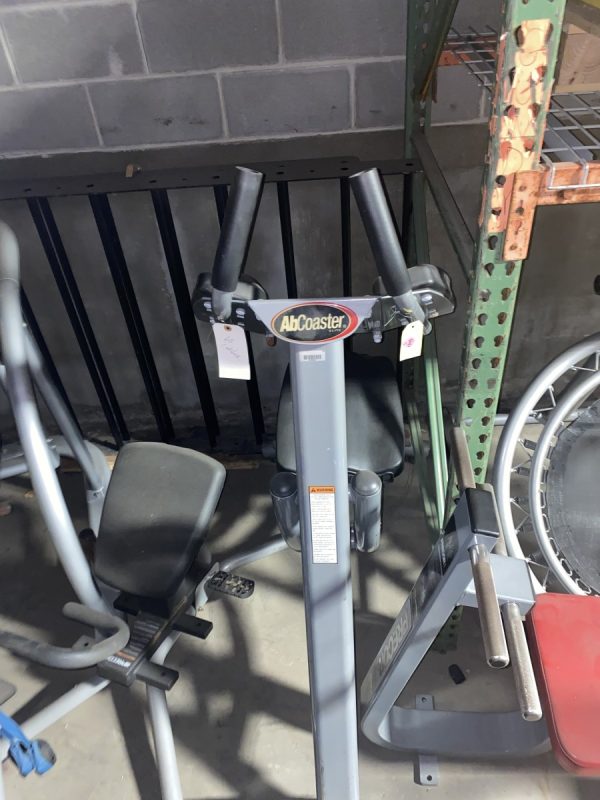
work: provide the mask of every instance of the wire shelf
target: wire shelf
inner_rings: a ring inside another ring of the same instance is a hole
[[[552,96],[548,113],[540,162],[548,168],[547,190],[600,189],[600,184],[590,170],[591,163],[600,161],[600,92],[557,94]],[[493,28],[488,27],[481,32],[471,28],[462,32],[451,29],[446,44],[445,55],[440,64],[463,64],[473,76],[491,95],[494,89],[496,80],[496,54],[498,34]],[[556,166],[566,162],[578,164],[577,182],[560,183],[560,172]]]

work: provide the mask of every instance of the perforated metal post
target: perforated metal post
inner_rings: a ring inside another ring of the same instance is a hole
[[[477,481],[484,481],[490,452],[494,419],[500,394],[522,265],[522,261],[507,259],[504,246],[507,218],[514,186],[519,187],[520,173],[538,169],[565,5],[565,0],[531,0],[527,2],[506,2],[498,48],[496,81],[490,122],[490,137],[482,190],[482,204],[473,273],[470,281],[469,308],[463,352],[457,416],[457,424],[466,426],[469,449]]]

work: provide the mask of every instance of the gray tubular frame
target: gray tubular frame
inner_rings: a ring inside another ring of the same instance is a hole
[[[46,374],[38,349],[23,322],[20,303],[19,254],[16,238],[8,226],[0,221],[0,327],[4,364],[0,364],[0,377],[11,403],[25,460],[14,475],[27,469],[51,538],[70,583],[82,603],[98,612],[111,613],[95,585],[84,557],[55,472],[57,454],[71,455],[79,462],[87,482],[87,496],[90,525],[96,532],[110,474],[104,458],[98,448],[83,440],[60,396]],[[165,691],[148,686],[147,691],[158,773],[164,800],[182,800],[183,796],[176,762],[174,741]],[[95,677],[78,684],[24,723],[22,727],[28,737],[35,738],[47,728],[110,684],[106,679]],[[230,568],[255,561],[286,548],[285,542],[278,537],[251,550],[231,556],[225,566]],[[36,403],[34,383],[63,434],[49,444],[45,437]],[[162,664],[179,637],[173,633],[152,657],[154,663]],[[7,742],[0,742],[0,762],[8,756]],[[59,647],[49,654],[57,659],[56,667],[64,654]],[[83,650],[81,667],[88,666]],[[206,598],[199,586],[198,598]],[[4,790],[0,778],[0,794]]]
[[[344,340],[340,338],[324,342],[289,342],[291,385],[300,519],[302,570],[313,730],[317,800],[359,800],[357,715],[351,565],[350,559],[351,549],[347,462]],[[323,535],[311,510],[310,487],[329,487],[334,493],[334,523],[327,536],[329,544],[335,546],[336,561],[322,558],[316,546]],[[287,299],[248,301],[250,309],[276,337],[284,339],[273,327],[272,322],[276,315],[295,303]],[[304,299],[300,302],[339,304],[351,309],[360,323],[370,315],[377,297]],[[320,359],[309,357],[319,352]]]
[[[21,311],[20,300],[19,250],[15,235],[7,225],[0,221],[0,331],[5,369],[6,388],[11,404],[20,440],[27,463],[34,491],[59,559],[75,592],[82,603],[99,611],[110,612],[95,585],[81,547],[61,490],[38,412],[29,366],[27,339]]]
[[[515,452],[524,427],[529,420],[530,415],[546,392],[560,377],[575,365],[600,352],[600,333],[597,333],[570,347],[547,365],[528,386],[521,399],[508,418],[499,441],[494,462],[493,482],[501,525],[509,554],[517,558],[526,559],[513,521],[511,495],[511,478]],[[585,594],[582,588],[564,570],[554,554],[554,559],[549,556],[549,565],[553,570],[567,591],[577,594]],[[542,584],[532,575],[534,586],[539,593],[545,590]],[[580,385],[578,380],[567,391]],[[535,532],[541,543],[543,537],[538,537],[538,529],[534,527]]]
[[[346,441],[344,347],[342,339],[318,347],[324,356],[323,361],[306,361],[302,355],[312,348],[303,344],[290,344],[291,381],[301,532],[303,581],[315,758],[315,769],[318,799],[359,800],[357,727],[352,590],[350,556],[351,552]],[[310,487],[333,487],[335,494],[335,544],[337,559],[335,563],[321,563],[315,549],[316,535],[311,517]]]
[[[37,641],[5,631],[0,631],[0,646],[31,662],[62,670],[83,669],[92,667],[126,645],[130,634],[127,623],[115,614],[106,614],[77,603],[69,602],[63,608],[63,615],[67,618],[93,628],[103,633],[105,638],[98,637],[87,647],[60,647]]]

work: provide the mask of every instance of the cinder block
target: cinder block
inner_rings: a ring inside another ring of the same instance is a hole
[[[143,61],[134,16],[130,5],[119,4],[104,6],[65,7],[7,12],[1,19],[19,77],[25,82],[111,77],[143,72]]]
[[[30,151],[46,151],[60,149],[76,149],[93,147],[99,145],[85,91],[81,86],[67,86],[42,89],[24,89],[0,92],[0,153],[12,153]]]
[[[7,57],[1,44],[0,45],[0,85],[5,86],[13,84],[12,74],[10,70],[8,62]]]
[[[480,118],[482,97],[484,90],[474,77],[463,67],[458,66],[439,68],[437,72],[437,102],[432,104],[432,123],[467,121]]]
[[[105,144],[110,146],[121,145],[153,144],[173,142],[198,141],[218,138],[222,135],[221,114],[216,78],[212,75],[200,75],[163,78],[149,78],[90,84],[89,89],[100,130]]]
[[[6,6],[16,6],[23,7],[34,4],[51,3],[55,4],[60,3],[66,4],[70,2],[77,2],[77,0],[0,0],[0,8]]]
[[[356,64],[355,81],[356,107],[356,127],[362,128],[395,126],[402,127],[404,120],[404,97],[405,63],[403,59],[397,61]]]
[[[406,0],[281,0],[283,48],[285,59],[295,60],[394,55],[405,53],[405,32]]]
[[[256,136],[274,134],[294,134],[310,132],[324,132],[347,129],[350,124],[349,93],[349,74],[345,68],[285,70],[236,73],[223,76],[223,93],[231,136]]]
[[[222,66],[256,65],[274,63],[278,57],[277,27],[274,0],[181,0],[140,0],[138,7],[138,17],[151,72],[162,72],[209,69]]]

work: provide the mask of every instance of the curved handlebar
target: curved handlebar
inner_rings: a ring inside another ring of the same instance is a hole
[[[37,664],[60,669],[82,669],[94,666],[115,653],[126,645],[130,636],[130,630],[125,621],[116,616],[95,610],[77,603],[69,602],[63,608],[63,614],[67,618],[94,628],[105,634],[106,638],[83,649],[66,648],[35,641],[19,635],[0,630],[0,647]]]
[[[231,313],[231,301],[246,260],[252,233],[259,205],[264,179],[264,174],[242,167],[236,167],[235,177],[227,204],[223,223],[215,257],[212,274],[212,306],[217,319],[227,320]]]
[[[4,379],[34,490],[48,530],[66,574],[79,599],[88,606],[104,611],[108,610],[98,591],[90,573],[89,566],[81,550],[76,532],[59,484],[36,403],[32,377],[38,371],[28,339],[21,310],[19,248],[16,236],[8,225],[0,220],[0,339],[2,343],[2,357],[5,368]],[[70,431],[78,435],[74,422],[69,429],[62,430],[67,438]],[[65,407],[64,414],[70,413]],[[81,440],[81,450],[85,447]]]
[[[425,314],[412,290],[408,268],[402,251],[382,180],[377,167],[351,175],[350,181],[375,260],[378,271],[382,278],[387,291],[397,299],[397,303],[403,312],[407,312],[416,319],[426,322]]]

